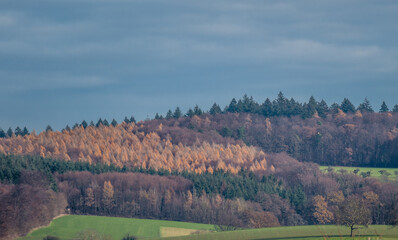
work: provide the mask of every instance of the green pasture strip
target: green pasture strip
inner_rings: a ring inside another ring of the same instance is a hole
[[[56,236],[62,239],[74,239],[78,233],[87,230],[94,230],[101,234],[107,235],[116,240],[121,239],[128,234],[140,237],[160,237],[160,227],[167,227],[202,230],[214,231],[214,225],[203,224],[184,222],[157,220],[126,218],[113,217],[93,216],[69,215],[53,220],[48,227],[41,228],[29,234],[25,237],[20,238],[20,240],[39,240],[48,235]]]
[[[382,177],[381,173],[378,171],[384,170],[390,174],[388,177],[388,179],[397,179],[398,177],[395,173],[397,171],[398,173],[398,168],[381,168],[361,167],[354,167],[336,166],[332,166],[332,167],[334,170],[334,172],[338,173],[340,169],[344,169],[348,172],[346,173],[352,173],[353,175],[353,171],[356,169],[358,169],[360,170],[357,174],[359,177],[362,172],[366,172],[365,173],[369,171],[371,172],[371,177],[380,178]],[[329,166],[320,166],[320,170],[326,172],[328,167]]]
[[[356,231],[357,238],[353,238],[349,238],[350,231],[347,227],[331,225],[323,225],[319,226],[315,225],[316,226],[305,226],[283,227],[279,227],[243,230],[235,231],[219,232],[204,234],[165,238],[168,240],[204,240],[208,239],[221,240],[280,240],[288,239],[301,240],[307,239],[310,240],[327,239],[331,239],[335,240],[339,239],[368,239],[368,237],[362,237],[365,236],[375,236],[374,239],[383,235],[383,239],[398,239],[398,227],[395,227],[383,225],[374,225]],[[357,237],[363,236],[360,238]]]

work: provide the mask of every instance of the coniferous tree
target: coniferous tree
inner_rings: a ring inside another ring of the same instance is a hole
[[[237,102],[235,98],[233,98],[230,103],[227,109],[227,112],[236,113],[238,109],[237,106]]]
[[[70,125],[66,125],[65,129],[66,131],[70,131],[72,129],[68,126]]]
[[[129,122],[130,124],[130,120],[126,117],[128,116],[125,116],[124,121],[124,122],[128,124]]]
[[[177,119],[181,117],[182,117],[182,113],[179,107],[177,107],[174,112],[173,115],[173,117]]]
[[[118,123],[117,122],[114,118],[111,123],[112,126],[115,127],[116,127]]]
[[[52,127],[49,125],[48,124],[45,130],[46,132],[53,131]]]
[[[389,110],[389,109],[386,104],[385,101],[383,101],[380,109],[379,112],[388,112]]]
[[[90,124],[90,126],[93,127],[95,127],[95,125],[93,121],[91,119]]]
[[[132,123],[136,123],[136,118],[135,120],[134,116],[131,116],[129,120],[131,124]]]
[[[265,116],[266,117],[272,116],[273,110],[273,105],[269,98],[267,98],[261,106],[260,109],[261,107],[261,114]]]
[[[369,100],[366,98],[365,98],[363,103],[360,104],[357,109],[358,110],[362,112],[365,111],[370,112],[374,112],[374,111],[371,105]]]
[[[188,117],[193,117],[195,115],[194,111],[190,108],[189,109],[185,115]]]
[[[101,118],[100,117],[96,124],[96,127],[100,127],[98,126],[103,125],[103,122]]]
[[[103,121],[103,125],[105,126],[109,126],[109,122],[105,119]]]
[[[166,114],[166,119],[171,119],[173,117],[173,113],[172,112],[170,108]]]
[[[199,107],[197,104],[196,107],[195,105],[193,112],[194,110],[194,114],[199,116],[203,114],[203,112]]]
[[[344,100],[342,102],[340,107],[343,112],[348,113],[353,113],[355,112],[355,108],[353,104],[346,98],[344,98]]]
[[[79,127],[80,126],[76,123],[75,123],[72,128],[73,130]]]
[[[28,129],[25,127],[27,126],[25,126],[22,131],[22,136],[28,135],[29,133]]]
[[[274,115],[279,116],[284,116],[288,115],[288,101],[284,96],[282,92],[279,92],[278,95],[277,99],[273,101],[274,111]]]
[[[2,128],[0,128],[0,138],[5,138],[6,136],[6,134]]]
[[[210,114],[213,115],[219,114],[223,112],[222,111],[219,105],[215,103],[214,103],[210,110],[209,111]]]
[[[81,124],[81,127],[82,125],[84,129],[87,128],[88,125],[86,121],[84,119]]]
[[[322,99],[320,103],[318,103],[316,109],[318,113],[318,115],[322,117],[326,117],[326,114],[329,110],[329,108],[326,102]]]
[[[157,113],[156,113],[154,118],[156,119],[160,119],[160,115]]]
[[[14,133],[15,133],[15,136],[22,136],[22,131],[20,127],[18,126],[17,126]]]
[[[398,112],[398,104],[395,104],[392,110],[394,112]]]
[[[341,108],[340,107],[337,103],[333,103],[330,107],[330,111],[334,114],[335,114],[339,111],[337,110]]]
[[[13,136],[13,132],[10,126],[9,129],[7,131],[7,135],[8,137],[12,137]]]

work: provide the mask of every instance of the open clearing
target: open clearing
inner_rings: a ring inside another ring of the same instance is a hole
[[[156,220],[111,217],[93,216],[70,215],[54,219],[49,226],[39,229],[20,239],[26,240],[35,239],[39,240],[48,235],[56,236],[62,239],[73,239],[80,233],[86,230],[94,230],[101,234],[106,235],[114,239],[121,239],[128,234],[140,237],[162,237],[162,229],[173,228],[165,231],[168,236],[184,235],[199,231],[214,231],[214,225],[201,224],[184,222]]]
[[[56,236],[62,239],[73,239],[80,233],[86,230],[94,230],[103,235],[109,236],[112,239],[119,240],[128,234],[140,237],[140,239],[159,239],[163,238],[172,240],[194,240],[217,239],[221,240],[268,239],[278,240],[287,239],[303,240],[332,239],[352,239],[348,237],[349,233],[349,229],[345,227],[331,225],[319,226],[274,227],[270,228],[239,230],[237,231],[216,232],[213,225],[171,221],[140,219],[126,218],[91,216],[68,215],[56,219],[47,227],[36,230],[27,236],[19,239],[26,240],[31,239],[39,240],[48,235]],[[398,239],[398,227],[387,226],[383,225],[373,225],[368,228],[356,229],[356,235],[361,237],[353,239],[368,240],[368,236],[375,236],[371,239],[377,239],[377,237],[383,237],[383,239]]]
[[[353,174],[354,169],[359,169],[360,171],[356,174],[361,177],[361,173],[365,172],[371,172],[370,177],[378,178],[379,179],[385,181],[385,180],[392,181],[398,181],[398,168],[380,168],[360,167],[349,167],[335,166],[331,166],[334,170],[334,172],[339,173],[339,169],[343,169],[347,171],[347,173],[351,173]],[[390,174],[386,177],[382,176],[380,172],[380,171],[384,170]],[[320,170],[326,173],[328,166],[320,166]]]
[[[355,232],[358,237],[352,238],[349,237],[349,229],[345,227],[330,225],[323,226],[306,226],[284,227],[279,227],[256,229],[241,230],[237,231],[220,232],[196,235],[192,235],[181,237],[166,238],[169,240],[203,240],[207,239],[222,240],[238,240],[251,239],[262,240],[260,239],[278,240],[287,239],[302,240],[306,239],[311,240],[316,240],[321,239],[325,240],[330,239],[336,240],[347,239],[358,239],[368,240],[368,236],[371,236],[370,239],[376,239],[382,237],[382,239],[398,239],[398,227],[387,226],[383,225],[373,225],[368,228],[360,229]]]

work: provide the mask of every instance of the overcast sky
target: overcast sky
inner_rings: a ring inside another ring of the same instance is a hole
[[[274,99],[279,91],[300,101],[307,101],[312,94],[317,100],[325,99],[329,105],[334,102],[340,103],[347,96],[356,106],[367,97],[375,109],[379,109],[384,99],[391,109],[398,101],[398,1],[371,0],[291,1],[265,1],[203,0],[199,1],[173,0],[1,0],[0,8],[0,127],[5,130],[9,127],[23,126],[41,131],[49,124],[56,129],[85,120],[97,121],[99,117],[121,121],[124,117],[133,115],[139,120],[154,116],[156,112],[163,114],[170,108],[180,107],[184,112],[197,104],[206,111],[215,101],[223,107],[234,97],[239,98],[246,93],[262,103],[267,97]]]

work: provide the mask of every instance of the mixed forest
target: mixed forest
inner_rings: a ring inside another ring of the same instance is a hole
[[[328,106],[324,100],[318,102],[312,96],[307,103],[300,103],[279,93],[278,97],[272,101],[267,99],[261,104],[246,95],[241,99],[232,101],[223,109],[216,103],[206,112],[196,106],[184,115],[178,107],[173,111],[169,110],[164,116],[157,114],[154,119],[136,122],[134,117],[124,119],[121,123],[99,119],[96,123],[84,121],[56,132],[49,126],[41,133],[29,132],[27,127],[0,131],[0,238],[13,237],[25,234],[32,228],[46,224],[54,217],[62,213],[163,219],[215,224],[226,229],[315,224],[340,224],[355,229],[355,225],[382,224],[398,224],[398,185],[394,182],[382,182],[374,178],[343,172],[320,172],[319,165],[340,166],[398,167],[398,104],[390,110],[384,101],[376,113],[367,99],[356,108],[348,99]]]

